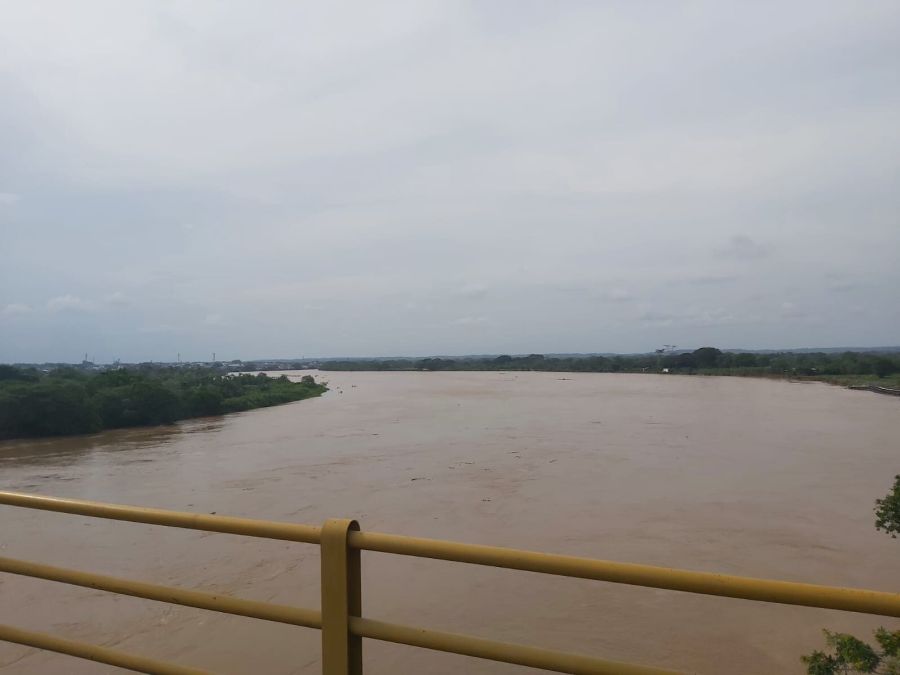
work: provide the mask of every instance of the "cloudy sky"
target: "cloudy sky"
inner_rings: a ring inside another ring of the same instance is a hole
[[[896,2],[450,2],[314,3],[24,2],[0,1],[0,361],[142,360],[268,357],[650,350],[663,344],[754,348],[899,344],[900,334],[900,5]]]

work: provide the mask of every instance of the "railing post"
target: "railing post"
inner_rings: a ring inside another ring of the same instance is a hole
[[[349,633],[349,616],[361,616],[361,580],[360,551],[347,547],[348,531],[359,531],[359,525],[355,520],[343,519],[328,519],[322,529],[321,544],[322,675],[362,675],[362,639]]]

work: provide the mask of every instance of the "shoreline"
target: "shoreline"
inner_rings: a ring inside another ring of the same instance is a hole
[[[0,414],[0,442],[8,442],[89,436],[107,431],[171,426],[180,422],[280,406],[322,396],[330,389],[325,382],[316,383],[310,375],[296,382],[283,377],[274,378],[261,373],[254,376],[242,376],[238,378],[213,376],[194,380],[158,378],[125,374],[125,384],[114,382],[112,387],[90,387],[96,382],[86,378],[65,382],[41,380],[15,382],[4,390],[0,388]],[[63,412],[61,425],[37,424],[33,420],[53,419],[61,405]]]
[[[357,372],[362,373],[409,373],[418,372],[425,373],[444,372],[455,373],[478,372],[512,373],[537,372],[563,374],[587,374],[608,375],[612,374],[653,375],[692,377],[730,377],[760,379],[801,383],[816,382],[858,391],[867,391],[888,395],[900,396],[900,379],[893,377],[886,380],[892,384],[897,384],[898,388],[881,386],[873,382],[858,382],[859,378],[864,377],[856,375],[840,376],[793,375],[789,374],[748,372],[672,372],[627,370],[615,371],[593,371],[562,369],[557,370],[545,369],[521,369],[511,368],[504,370],[489,368],[458,368],[434,370],[425,368],[411,368],[382,369],[372,368],[344,369],[314,369],[318,372],[323,373]]]

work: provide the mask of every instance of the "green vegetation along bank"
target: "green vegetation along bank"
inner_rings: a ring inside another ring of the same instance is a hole
[[[853,635],[823,630],[828,651],[817,650],[800,658],[807,668],[807,675],[849,675],[857,673],[876,673],[880,675],[900,675],[900,629],[890,631],[880,627],[873,632],[877,648]],[[900,532],[900,475],[896,475],[893,487],[884,498],[875,500],[876,529],[884,532],[895,539]]]
[[[36,370],[0,365],[0,439],[93,433],[105,429],[164,424],[187,418],[215,415],[281,404],[322,395],[328,388],[307,375],[298,382],[292,382],[286,377],[272,378],[262,373],[254,375],[228,375],[205,369],[146,368],[133,370],[121,369],[97,373],[67,368],[42,373]]]
[[[845,385],[879,384],[885,387],[900,387],[900,353],[852,352],[833,353],[817,352],[748,353],[726,352],[713,347],[702,347],[691,352],[604,356],[600,355],[546,356],[539,354],[516,356],[404,359],[377,359],[328,361],[319,365],[320,370],[402,370],[600,372],[663,372],[688,374],[807,378]]]

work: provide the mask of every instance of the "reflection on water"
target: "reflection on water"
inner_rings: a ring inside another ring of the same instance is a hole
[[[94,453],[125,453],[146,448],[161,448],[173,442],[184,434],[208,434],[217,432],[223,428],[223,418],[204,418],[197,420],[190,420],[170,425],[111,430],[89,435],[31,439],[22,439],[0,442],[0,468],[14,464],[20,467],[30,465],[54,464],[65,465],[82,461]],[[119,461],[129,462],[126,456]]]

